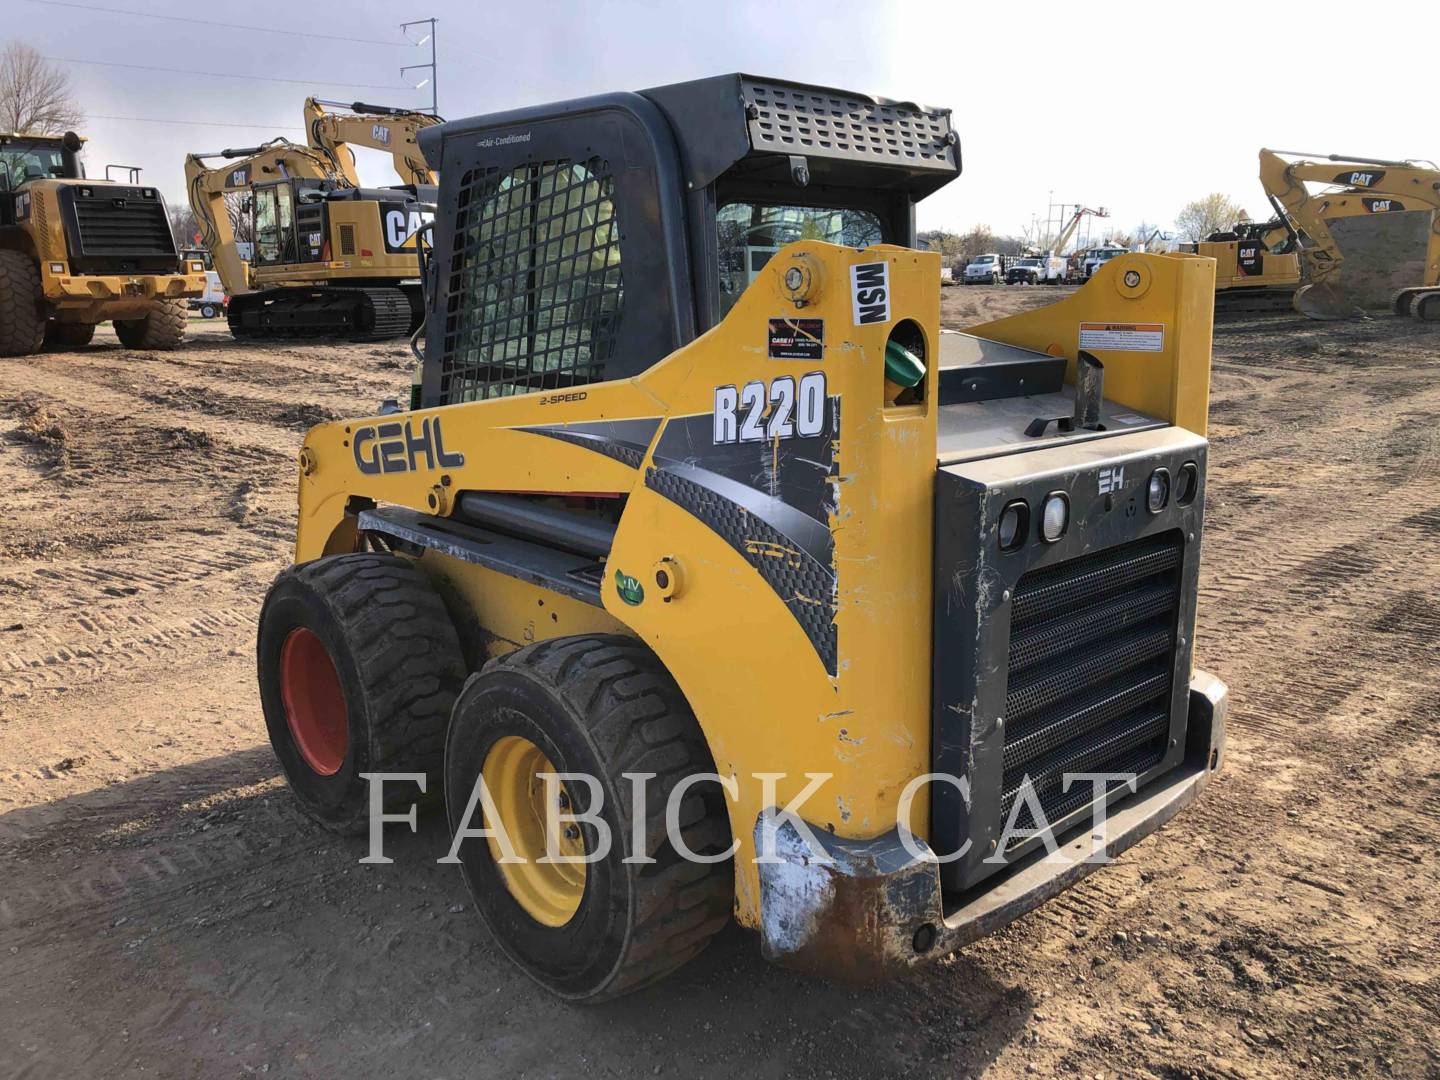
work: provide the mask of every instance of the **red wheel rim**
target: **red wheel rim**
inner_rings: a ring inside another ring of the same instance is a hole
[[[329,776],[338,772],[345,759],[348,745],[348,722],[344,694],[336,669],[321,640],[310,630],[302,627],[292,630],[283,644],[280,662],[281,690],[289,729],[302,758],[317,774]]]

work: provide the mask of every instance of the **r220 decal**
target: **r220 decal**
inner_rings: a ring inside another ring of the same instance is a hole
[[[824,372],[810,372],[797,380],[790,376],[778,377],[768,382],[758,380],[749,382],[740,387],[729,385],[716,387],[713,420],[713,443],[720,444],[753,442],[800,437],[814,437],[822,432],[825,423],[826,381]]]

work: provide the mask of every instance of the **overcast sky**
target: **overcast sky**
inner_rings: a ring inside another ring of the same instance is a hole
[[[186,151],[250,145],[279,134],[303,141],[299,111],[305,94],[399,105],[428,105],[430,89],[410,90],[398,67],[428,61],[428,47],[405,46],[397,24],[406,19],[439,18],[439,110],[451,119],[608,90],[631,89],[739,70],[951,107],[964,158],[963,176],[919,206],[920,227],[959,231],[978,223],[1016,234],[1054,200],[1108,206],[1117,224],[1169,223],[1184,202],[1214,190],[1228,193],[1258,218],[1270,216],[1255,174],[1259,147],[1399,158],[1440,158],[1440,139],[1432,115],[1440,6],[1432,1],[1385,9],[1344,8],[1338,20],[1315,8],[1208,0],[1201,4],[1086,2],[813,3],[808,0],[711,0],[695,4],[557,0],[344,0],[327,4],[255,0],[243,5],[197,5],[186,0],[0,0],[6,29],[70,69],[87,121],[89,173],[98,177],[108,162],[136,165],[173,200],[183,199],[182,162]],[[140,12],[286,30],[270,33],[145,17]],[[394,182],[378,161],[362,160],[362,177],[372,183]],[[394,45],[297,37],[295,33],[365,39]],[[87,60],[146,66],[149,71],[78,63]],[[264,76],[289,83],[228,78],[224,75]]]

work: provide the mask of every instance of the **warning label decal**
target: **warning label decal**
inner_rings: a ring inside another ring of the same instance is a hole
[[[1148,352],[1162,352],[1164,347],[1164,324],[1155,324],[1081,322],[1079,332],[1079,349],[1098,350]]]

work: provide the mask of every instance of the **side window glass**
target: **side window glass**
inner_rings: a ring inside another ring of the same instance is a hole
[[[258,188],[253,193],[254,206],[256,261],[260,263],[275,263],[280,261],[280,237],[275,188]]]
[[[814,239],[856,248],[866,247],[883,242],[883,232],[879,218],[871,211],[731,202],[720,208],[717,217],[721,314],[726,314],[744,290],[764,268],[772,256],[784,245],[801,240]]]
[[[447,403],[576,386],[602,380],[616,340],[623,297],[620,239],[608,162],[594,156],[582,162],[560,160],[531,164],[510,170],[476,169],[463,176],[445,297],[441,398]]]

